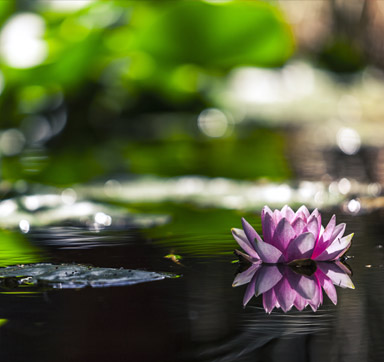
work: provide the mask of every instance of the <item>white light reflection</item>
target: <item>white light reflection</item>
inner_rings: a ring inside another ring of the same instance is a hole
[[[361,209],[361,205],[359,201],[354,199],[353,199],[348,202],[347,207],[348,211],[353,214],[357,214],[360,210]]]
[[[341,128],[337,133],[337,143],[339,147],[344,153],[348,155],[352,155],[356,154],[359,150],[361,145],[361,141],[360,136],[354,129],[350,128]]]
[[[369,183],[367,190],[369,194],[369,195],[374,196],[379,196],[382,190],[382,188],[380,184],[378,183],[371,183],[370,185]]]
[[[19,225],[20,230],[24,233],[28,233],[30,229],[30,225],[28,221],[24,219],[22,220],[20,220]]]
[[[329,193],[333,195],[337,195],[339,193],[339,189],[338,184],[336,181],[332,181],[334,182],[331,182],[328,188]]]
[[[289,185],[283,184],[276,187],[276,186],[267,187],[265,191],[265,197],[268,202],[282,203],[286,203],[290,200],[292,195],[292,191]]]
[[[11,17],[3,27],[0,37],[0,52],[5,62],[10,66],[16,68],[28,68],[36,66],[42,63],[45,59],[48,53],[46,44],[42,37],[45,31],[45,23],[42,17],[32,13],[21,13]]]
[[[17,129],[9,129],[5,131],[0,135],[0,152],[7,156],[12,156],[20,153],[24,147],[25,141],[24,135]]]
[[[49,7],[53,10],[57,12],[74,12],[80,10],[93,2],[93,0],[50,0],[48,3]],[[44,5],[48,2],[44,1]]]
[[[17,208],[17,204],[12,200],[5,200],[1,202],[0,203],[0,217],[5,217],[11,215]]]
[[[112,224],[112,220],[111,216],[108,215],[102,212],[97,212],[94,218],[94,219],[97,224],[105,226],[109,226]]]
[[[300,197],[300,202],[306,203],[304,202],[309,199],[314,198],[314,197],[318,191],[319,187],[315,183],[307,181],[302,181],[299,186],[298,193],[299,199]]]
[[[299,62],[295,62],[286,66],[281,70],[269,70],[258,68],[245,67],[239,68],[233,71],[230,77],[230,89],[235,99],[240,102],[249,103],[255,103],[266,104],[280,102],[287,102],[307,96],[313,93],[315,88],[315,78],[313,70],[309,65]]]
[[[27,209],[31,211],[34,211],[40,208],[41,204],[40,203],[39,196],[29,196],[24,199],[24,204]]]
[[[346,178],[342,178],[338,183],[338,188],[340,193],[344,195],[346,195],[351,189],[351,182]]]
[[[279,73],[275,71],[255,68],[241,68],[234,71],[231,77],[231,88],[236,98],[240,101],[248,103],[273,103],[279,101],[284,95],[281,86],[281,78]]]
[[[26,209],[30,211],[34,211],[43,207],[54,208],[60,205],[61,200],[59,196],[54,194],[45,194],[41,195],[36,195],[24,196],[21,200],[21,201]]]
[[[228,128],[228,119],[225,113],[218,109],[213,108],[209,108],[201,112],[197,119],[199,129],[205,134],[210,137],[222,137],[226,132]]]
[[[315,203],[319,205],[323,205],[325,202],[327,196],[325,192],[322,190],[315,193],[314,199]]]
[[[314,91],[315,79],[314,73],[312,67],[305,63],[296,62],[296,63],[289,64],[283,68],[282,73],[283,83],[287,91],[287,95],[289,95],[293,98],[298,98],[306,96],[310,94]]]
[[[186,177],[179,179],[175,186],[174,190],[177,194],[184,195],[191,195],[200,193],[204,191],[204,187],[205,187],[203,180],[200,179],[195,177]]]
[[[77,194],[75,190],[71,188],[66,188],[68,189],[63,190],[61,194],[61,198],[63,203],[67,205],[71,205],[75,203],[77,199]]]

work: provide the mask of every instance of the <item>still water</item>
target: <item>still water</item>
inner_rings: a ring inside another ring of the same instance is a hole
[[[143,230],[124,228],[116,229],[108,228],[94,232],[73,225],[31,229],[27,239],[38,251],[38,260],[54,263],[79,263],[101,267],[136,269],[172,273],[180,277],[121,287],[70,289],[15,288],[11,286],[3,287],[0,296],[0,361],[303,361],[384,361],[384,268],[383,213],[379,211],[352,216],[343,213],[338,209],[323,214],[323,220],[328,220],[334,212],[339,222],[347,222],[346,234],[355,232],[348,263],[353,272],[351,277],[356,289],[337,288],[338,302],[336,307],[324,293],[324,302],[315,313],[308,306],[302,313],[293,308],[287,314],[275,308],[270,315],[264,311],[261,297],[252,298],[244,309],[242,301],[246,286],[231,287],[239,266],[231,262],[237,259],[232,252],[237,246],[229,231],[231,227],[240,227],[240,213],[228,210],[212,209],[201,209],[191,206],[177,206],[163,205],[162,209],[173,217],[169,225]],[[260,218],[248,213],[247,218],[260,230]],[[181,255],[181,260],[171,255]]]

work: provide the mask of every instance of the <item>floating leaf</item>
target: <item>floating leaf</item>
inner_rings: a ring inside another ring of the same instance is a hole
[[[52,288],[66,289],[90,287],[96,288],[101,287],[124,286],[164,279],[168,277],[176,277],[175,275],[139,270],[104,268],[73,264],[63,264],[57,265],[45,263],[8,267],[0,269],[0,283],[4,285],[10,280],[17,280],[16,286],[44,286]]]

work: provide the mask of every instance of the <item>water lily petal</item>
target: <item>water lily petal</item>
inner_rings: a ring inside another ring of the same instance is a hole
[[[276,209],[275,209],[273,213],[273,219],[275,223],[276,226],[279,223],[283,216],[282,215],[280,211]]]
[[[295,214],[293,210],[287,205],[286,205],[282,208],[281,213],[282,217],[286,218],[290,223],[294,220],[295,216]]]
[[[301,234],[294,239],[289,245],[285,253],[285,257],[286,263],[297,259],[306,259],[311,257],[315,243],[315,239],[314,235],[310,232],[305,233]]]
[[[342,224],[337,225],[334,230],[330,239],[332,243],[335,239],[338,239],[342,237],[345,231],[346,225],[345,223],[340,223]]]
[[[299,217],[303,219],[306,223],[307,220],[310,216],[310,214],[307,208],[303,205],[297,210],[296,214],[296,218]]]
[[[321,254],[336,240],[341,238],[344,233],[346,225],[345,223],[342,223],[336,226],[335,226],[332,232],[330,237],[327,239],[323,236],[316,245],[315,248],[312,258],[315,258]]]
[[[262,226],[264,223],[264,219],[267,214],[270,214],[268,215],[273,216],[273,212],[272,211],[268,206],[264,206],[261,212],[261,216]]]
[[[324,231],[325,230],[323,226],[321,225],[320,227],[319,238],[323,235]]]
[[[261,262],[256,264],[252,264],[248,269],[242,272],[237,274],[233,282],[232,287],[235,287],[243,285],[249,283],[257,271],[261,266]]]
[[[292,226],[296,234],[296,236],[301,234],[303,231],[306,225],[306,224],[302,218],[301,217],[298,217],[292,222]]]
[[[263,220],[262,218],[262,223],[263,237],[265,242],[270,243],[272,242],[273,233],[274,233],[276,226],[276,225],[273,219],[272,214],[268,213],[267,212],[264,216]]]
[[[234,252],[234,254],[238,256],[241,259],[242,258],[249,262],[249,263],[253,263],[261,261],[259,260],[255,261],[255,259],[251,257],[247,254],[242,252],[241,251],[236,249]]]
[[[288,220],[284,218],[282,218],[278,224],[275,230],[272,240],[272,244],[277,247],[280,251],[282,251],[286,250],[287,246],[296,235],[295,231],[294,230]]]
[[[343,255],[348,249],[349,248],[351,244],[351,240],[354,234],[353,233],[340,239],[338,239],[334,240],[332,244],[324,251],[321,254],[314,258],[314,260],[323,261],[331,261],[336,259]]]
[[[252,248],[255,248],[255,244],[254,240],[256,239],[258,240],[262,240],[261,238],[252,226],[243,218],[242,219],[242,223],[243,229],[248,240]]]
[[[283,311],[286,312],[290,310],[294,304],[294,300],[295,300],[297,294],[290,284],[287,278],[283,278],[274,288],[277,300],[279,303]]]
[[[332,243],[331,238],[334,232],[336,224],[336,219],[335,215],[333,215],[323,232],[321,234],[318,241],[315,245],[314,252],[312,258],[314,258],[319,255]],[[343,227],[339,227],[340,232],[342,228]]]
[[[240,229],[234,228],[231,229],[234,238],[242,249],[252,257],[252,258],[256,260],[260,259],[259,255],[258,254],[253,247],[246,236],[244,231]]]
[[[316,209],[315,208],[310,216],[315,216],[318,220],[320,217],[320,222],[321,220],[321,215],[317,208]]]
[[[336,217],[337,216],[333,215],[327,225],[322,235],[324,240],[326,240],[330,239],[333,233],[336,226]]]
[[[263,304],[265,311],[269,314],[271,313],[274,308],[279,306],[277,300],[275,293],[273,288],[263,294]]]
[[[263,262],[272,264],[274,263],[278,263],[282,258],[282,252],[272,245],[260,240],[261,241],[256,241],[256,252]]]
[[[318,240],[321,224],[321,220],[317,214],[318,213],[312,213],[307,222],[307,225],[304,231],[308,231],[312,233],[314,236],[316,241],[317,240]],[[316,209],[314,212],[317,211]]]
[[[281,280],[282,276],[282,275],[277,266],[264,266],[258,271],[257,276],[255,288],[255,295],[257,296],[264,293],[272,288]]]

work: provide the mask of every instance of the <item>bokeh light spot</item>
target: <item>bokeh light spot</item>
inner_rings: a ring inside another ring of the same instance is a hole
[[[354,129],[348,128],[342,128],[338,131],[337,136],[337,143],[339,147],[345,154],[350,155],[356,154],[359,150],[361,145],[361,141],[360,136]]]
[[[25,138],[24,136],[19,130],[15,129],[9,129],[5,131],[0,135],[0,149],[1,153],[7,156],[11,156],[19,154],[22,150],[24,146],[25,142]]]
[[[28,233],[30,229],[30,225],[28,221],[24,219],[19,222],[19,227],[23,234],[24,233]]]
[[[47,46],[44,40],[41,39],[45,31],[45,23],[42,17],[31,13],[23,13],[12,16],[4,26],[0,35],[0,52],[5,62],[10,66],[16,68],[28,68],[36,66],[42,63],[46,58],[48,53]]]
[[[206,135],[210,137],[222,137],[226,133],[228,126],[228,119],[225,113],[218,109],[213,108],[209,108],[201,112],[198,118],[198,126],[201,131]]]

